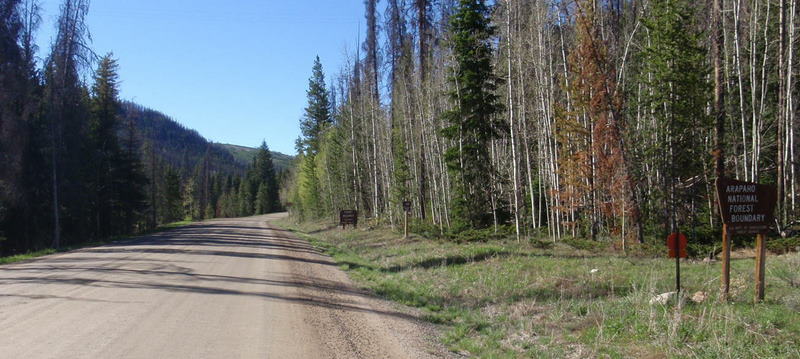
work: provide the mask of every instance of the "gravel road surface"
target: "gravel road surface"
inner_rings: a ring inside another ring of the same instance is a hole
[[[315,251],[307,242],[271,225],[270,221],[284,214],[236,219],[212,220],[107,246],[89,248],[0,267],[0,358],[372,358],[419,358],[448,356],[446,351],[435,345],[434,331],[411,311],[377,299],[357,289],[331,259]]]

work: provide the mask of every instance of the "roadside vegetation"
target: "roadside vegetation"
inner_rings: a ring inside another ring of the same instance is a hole
[[[719,302],[720,265],[717,261],[689,260],[682,264],[683,294],[677,302],[673,299],[664,304],[650,302],[659,295],[674,290],[674,260],[643,255],[622,256],[598,244],[588,247],[587,241],[516,241],[513,235],[461,242],[413,235],[405,241],[399,233],[383,227],[370,227],[367,222],[358,229],[342,230],[322,222],[296,223],[287,219],[279,224],[308,238],[313,244],[333,257],[357,284],[385,298],[424,310],[427,320],[443,325],[442,341],[454,352],[477,357],[551,357],[564,358],[613,357],[661,358],[672,357],[730,358],[756,358],[800,357],[800,254],[770,255],[767,262],[767,300],[761,304],[753,304],[753,260],[748,249],[737,250],[732,265],[731,301],[724,303]]]

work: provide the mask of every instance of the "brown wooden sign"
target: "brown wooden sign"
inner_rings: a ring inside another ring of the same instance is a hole
[[[403,204],[403,208],[405,212],[411,212],[412,208],[412,204],[411,201],[404,201]]]
[[[767,233],[772,227],[774,219],[774,211],[777,200],[777,193],[775,185],[766,185],[735,180],[729,178],[719,177],[716,182],[719,204],[723,222],[732,233],[747,234]]]
[[[340,225],[344,228],[349,224],[356,228],[358,220],[358,210],[341,210],[340,213]]]

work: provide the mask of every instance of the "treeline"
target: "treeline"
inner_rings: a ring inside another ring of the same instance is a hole
[[[222,216],[236,216],[270,212],[279,209],[277,181],[268,148],[264,143],[249,170],[235,164],[232,157],[207,144],[200,154],[190,151],[163,152],[164,144],[143,138],[141,131],[164,131],[164,126],[137,126],[133,112],[143,110],[129,104],[121,104],[118,97],[117,63],[110,54],[97,60],[87,43],[88,33],[84,20],[88,10],[88,0],[63,0],[57,23],[57,35],[41,68],[37,68],[34,35],[40,21],[40,9],[36,0],[0,0],[0,255],[14,254],[47,247],[57,247],[144,231],[166,222]],[[83,75],[93,64],[97,64],[89,83],[85,83]],[[199,136],[189,137],[184,144],[197,145]],[[178,152],[185,158],[177,159],[170,156]],[[180,135],[184,130],[165,133]],[[187,167],[194,160],[194,168]]]
[[[511,227],[518,237],[547,235],[555,239],[570,236],[638,242],[647,237],[659,237],[677,228],[710,241],[719,226],[713,182],[721,174],[745,180],[779,184],[778,220],[783,224],[798,218],[798,116],[796,3],[782,0],[731,1],[727,0],[547,1],[422,0],[365,0],[367,30],[362,48],[349,58],[349,64],[327,85],[317,63],[308,92],[309,106],[302,122],[303,136],[298,142],[299,160],[286,194],[295,214],[303,218],[330,215],[341,209],[359,209],[363,215],[394,224],[400,217],[402,200],[414,201],[413,216],[445,233],[472,228]]]
[[[250,165],[256,154],[257,149],[238,145],[224,144],[215,143],[214,145],[225,150],[231,154],[238,163],[246,166]],[[287,170],[293,166],[294,162],[294,156],[288,155],[275,151],[271,151],[272,159],[275,169],[279,174]]]
[[[143,228],[151,228],[160,224],[186,220],[200,220],[210,218],[242,217],[277,212],[283,209],[279,199],[279,189],[278,185],[281,174],[275,170],[272,159],[272,154],[265,142],[258,149],[253,161],[244,174],[216,170],[210,154],[213,144],[209,144],[208,149],[200,162],[190,170],[171,164],[169,158],[159,157],[154,147],[145,143],[142,149],[145,173],[150,177],[146,189],[149,201],[147,210],[141,217]]]
[[[129,101],[122,101],[119,116],[123,123],[132,122],[142,140],[142,144],[152,145],[156,152],[156,156],[162,158],[171,165],[186,170],[191,170],[208,157],[209,165],[213,171],[243,175],[252,161],[241,163],[227,150],[219,145],[210,142],[194,130],[186,127],[164,114]]]

